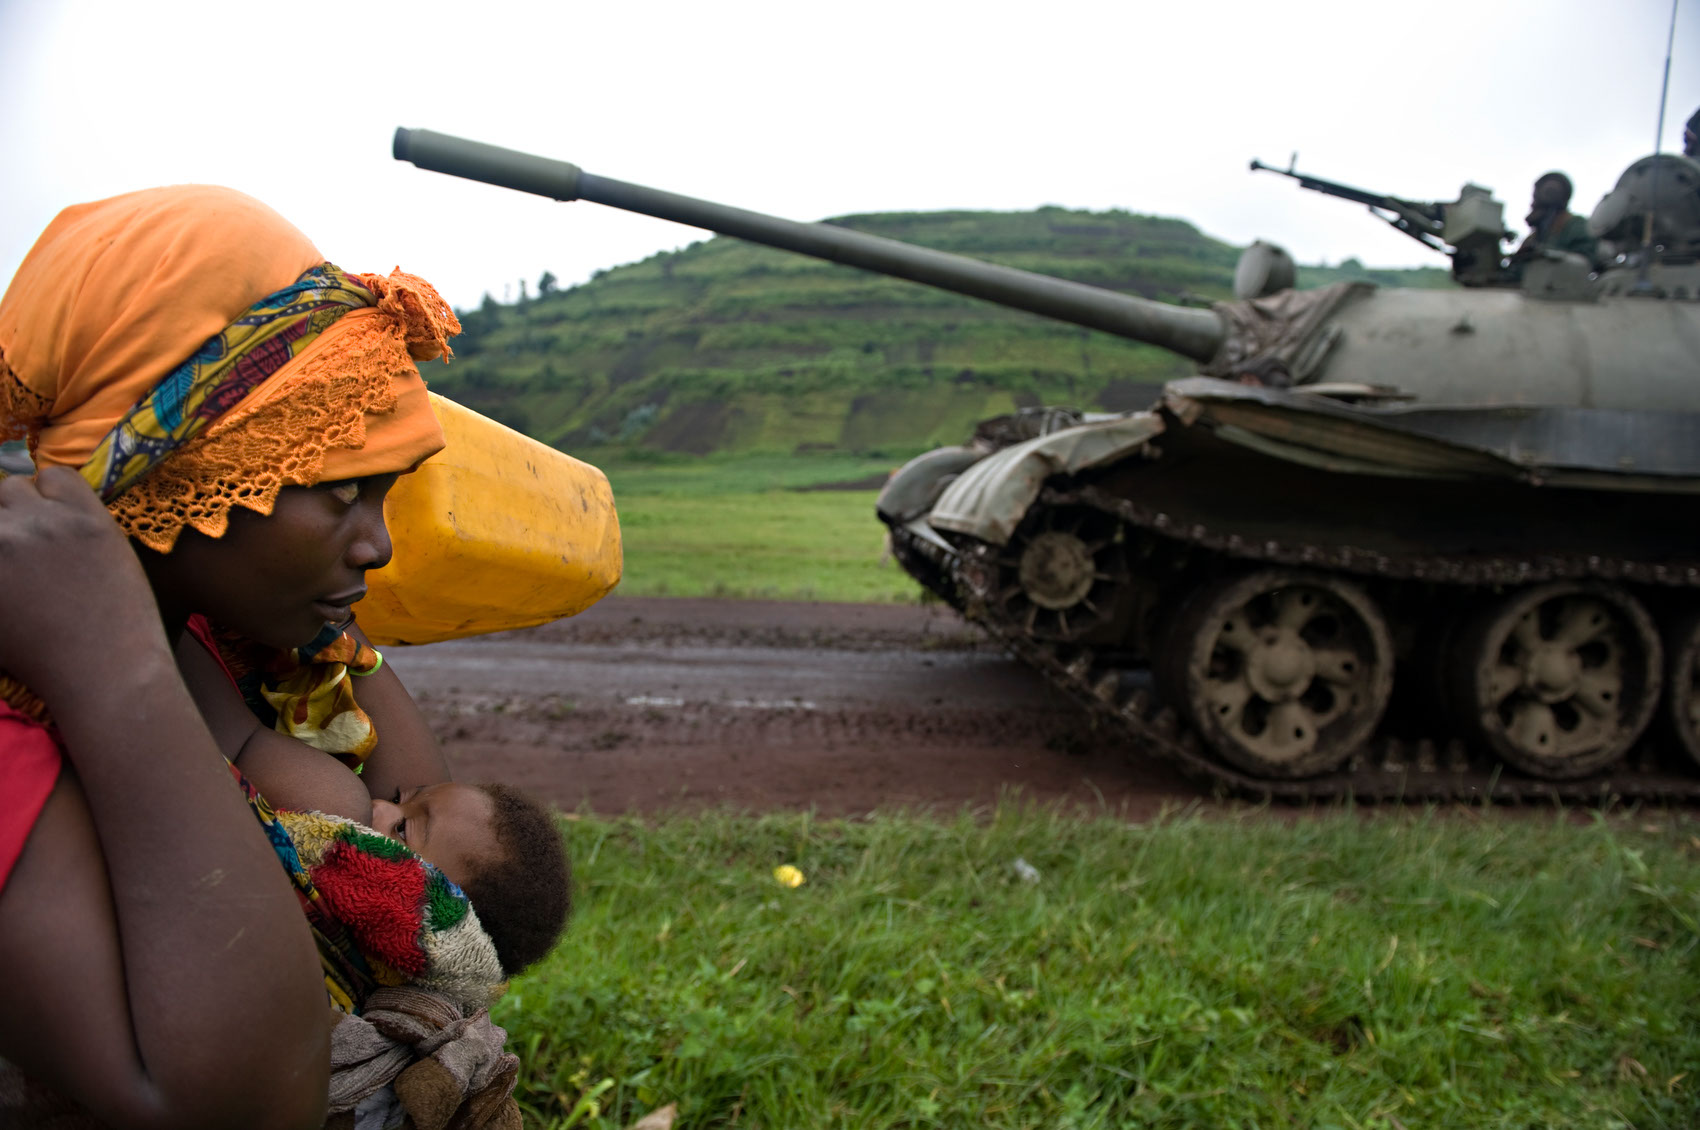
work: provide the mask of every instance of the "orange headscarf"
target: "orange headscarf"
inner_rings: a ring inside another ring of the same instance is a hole
[[[0,439],[28,434],[38,466],[82,466],[113,427],[147,392],[257,302],[289,285],[324,259],[308,239],[274,211],[243,193],[210,185],[146,190],[66,209],[43,232],[0,301]],[[378,298],[377,305],[351,311],[108,506],[131,535],[157,551],[169,551],[185,526],[215,537],[224,533],[232,504],[270,514],[281,487],[410,470],[444,445],[415,362],[448,354],[447,337],[460,330],[453,312],[428,283],[398,270],[387,276],[356,276]]]

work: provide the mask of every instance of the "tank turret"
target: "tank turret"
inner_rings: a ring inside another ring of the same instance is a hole
[[[1700,298],[1700,162],[1684,156],[1664,154],[1643,158],[1630,166],[1590,216],[1590,230],[1601,242],[1602,255],[1608,265],[1599,278],[1601,294],[1628,295],[1682,300]]]
[[[799,224],[587,174],[574,166],[420,130],[398,130],[394,153],[423,167],[561,199],[588,199],[951,290],[1161,346],[1198,362],[1200,376],[1171,383],[1150,410],[1103,417],[1057,408],[988,422],[965,444],[920,455],[891,478],[876,507],[904,567],[1143,752],[1163,755],[1228,788],[1263,796],[1429,798],[1700,797],[1700,484],[1700,291],[1683,280],[1695,257],[1693,197],[1700,167],[1671,157],[1629,170],[1592,221],[1618,257],[1601,272],[1560,257],[1529,262],[1520,287],[1500,286],[1501,205],[1473,185],[1444,205],[1398,200],[1276,169],[1359,202],[1452,260],[1463,289],[1419,292],[1352,283],[1293,291],[1281,256],[1263,246],[1242,267],[1238,298],[1203,309],[1177,307],[873,237],[829,224]]]

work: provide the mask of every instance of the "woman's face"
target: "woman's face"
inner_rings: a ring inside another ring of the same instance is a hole
[[[144,563],[164,611],[201,615],[258,643],[281,648],[305,645],[328,624],[348,621],[352,605],[366,594],[364,574],[389,562],[391,545],[383,515],[384,498],[398,477],[394,474],[282,489],[271,514],[264,516],[238,506],[231,509],[227,533],[216,539],[186,529],[169,555],[144,554]]]

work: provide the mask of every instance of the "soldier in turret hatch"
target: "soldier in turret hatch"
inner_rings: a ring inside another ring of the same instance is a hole
[[[1698,110],[1687,120],[1684,136],[1684,155],[1692,159],[1700,160],[1700,110]]]
[[[1510,258],[1508,274],[1512,280],[1520,279],[1525,265],[1545,251],[1566,252],[1581,255],[1592,264],[1597,250],[1597,241],[1591,232],[1587,219],[1567,211],[1573,190],[1571,181],[1565,174],[1555,171],[1544,174],[1535,182],[1530,214],[1525,218],[1531,232]]]

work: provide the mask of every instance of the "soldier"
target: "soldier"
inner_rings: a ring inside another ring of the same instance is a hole
[[[1684,155],[1692,159],[1700,160],[1700,110],[1698,110],[1687,120],[1684,136]]]
[[[1509,273],[1513,280],[1520,279],[1525,265],[1544,251],[1566,252],[1580,255],[1592,263],[1596,255],[1597,241],[1590,231],[1587,219],[1567,211],[1573,190],[1571,182],[1565,174],[1555,171],[1544,174],[1535,182],[1530,214],[1525,218],[1531,229],[1529,234],[1511,257]]]

